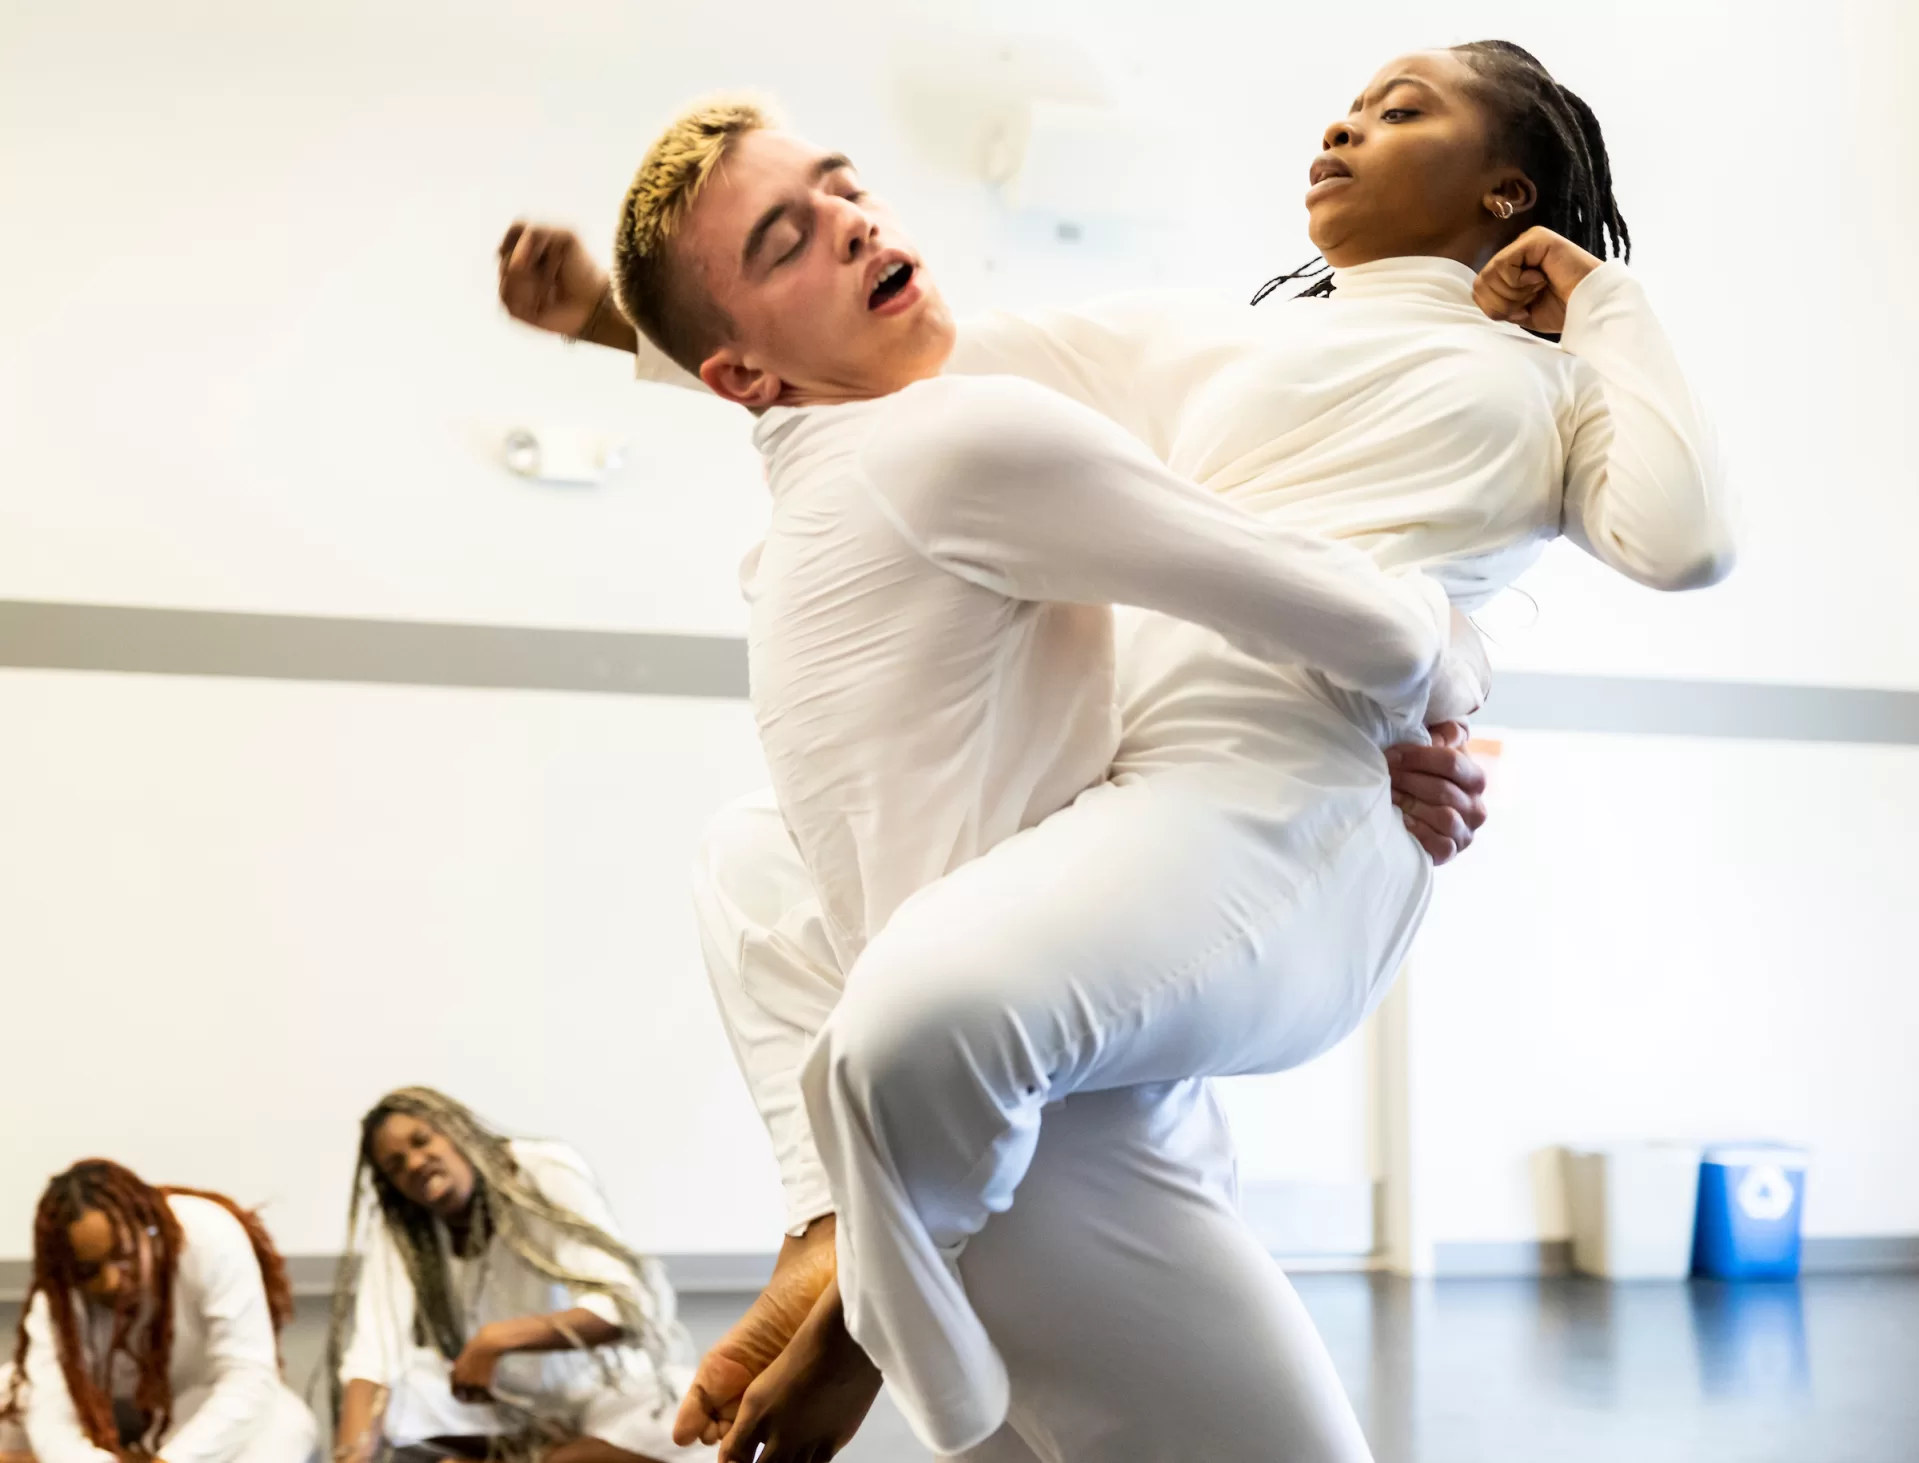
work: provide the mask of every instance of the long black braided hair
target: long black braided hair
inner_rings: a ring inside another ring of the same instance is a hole
[[[1630,232],[1613,194],[1612,170],[1600,123],[1588,103],[1556,82],[1538,58],[1514,43],[1488,39],[1451,48],[1474,72],[1474,92],[1494,117],[1494,151],[1529,176],[1539,193],[1527,225],[1547,228],[1597,257],[1631,259]],[[1301,280],[1313,281],[1292,298],[1330,295],[1335,288],[1331,267],[1320,257],[1265,283],[1251,301],[1255,306],[1282,285]]]

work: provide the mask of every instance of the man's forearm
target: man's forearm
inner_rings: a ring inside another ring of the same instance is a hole
[[[622,314],[614,299],[609,285],[577,338],[630,354],[638,354],[638,337],[635,328]]]

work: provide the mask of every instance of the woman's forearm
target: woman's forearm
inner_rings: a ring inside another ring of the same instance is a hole
[[[575,1307],[564,1311],[492,1322],[485,1328],[487,1346],[500,1354],[519,1352],[540,1352],[598,1347],[620,1341],[623,1329],[591,1309]]]
[[[371,1459],[377,1451],[387,1392],[386,1388],[370,1379],[352,1379],[345,1386],[335,1438],[334,1459]]]

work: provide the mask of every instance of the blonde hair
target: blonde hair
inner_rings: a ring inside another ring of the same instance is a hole
[[[706,357],[733,332],[732,322],[692,271],[678,257],[673,244],[695,201],[737,139],[750,132],[780,126],[779,117],[770,102],[747,95],[732,94],[704,99],[683,110],[649,148],[625,196],[613,249],[613,280],[617,303],[635,327],[679,365],[695,373]]]

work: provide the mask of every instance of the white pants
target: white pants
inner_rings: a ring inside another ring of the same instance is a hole
[[[1430,889],[1431,868],[1386,795],[1322,826],[1261,815],[1251,801],[1219,795],[1205,777],[1166,775],[1109,782],[907,900],[861,954],[802,1071],[802,1095],[838,1215],[839,1278],[850,1330],[892,1382],[917,1433],[934,1451],[961,1452],[991,1433],[1007,1415],[1009,1377],[950,1259],[995,1214],[1020,1208],[1045,1105],[1069,1094],[1200,1076],[1279,1071],[1312,1059],[1352,1031],[1385,991],[1415,931]]]
[[[961,1453],[975,1463],[1267,1463],[1364,1463],[1370,1454],[1330,1359],[1291,1287],[1237,1214],[1231,1134],[1206,1082],[1180,1081],[1086,1093],[1051,1103],[1031,1127],[1017,1203],[982,1223],[957,1262],[964,1294],[1006,1367],[1005,1426]],[[729,1037],[775,1143],[794,1224],[831,1209],[794,1084],[796,1069],[843,997],[801,863],[771,800],[756,796],[729,807],[710,828],[695,884],[703,947]],[[886,1373],[897,1401],[906,1402],[894,1373]]]
[[[274,1389],[269,1404],[254,1433],[233,1457],[232,1463],[313,1463],[319,1452],[318,1427],[310,1408],[284,1383]],[[207,1387],[180,1392],[175,1398],[169,1437],[159,1440],[163,1456],[166,1442],[180,1430],[209,1393]],[[0,1421],[0,1452],[32,1452],[25,1429],[14,1423]],[[7,1395],[12,1375],[11,1364],[0,1364],[0,1400]]]
[[[594,1438],[660,1463],[711,1457],[710,1451],[700,1446],[680,1447],[672,1442],[671,1431],[678,1400],[692,1380],[691,1368],[672,1368],[673,1389],[669,1392],[645,1356],[632,1356],[602,1386],[571,1397],[537,1399],[543,1415],[554,1415],[573,1435]],[[520,1430],[516,1414],[507,1409],[459,1401],[451,1390],[449,1362],[437,1353],[420,1350],[392,1388],[382,1428],[389,1443],[397,1448],[439,1437],[491,1436]]]

